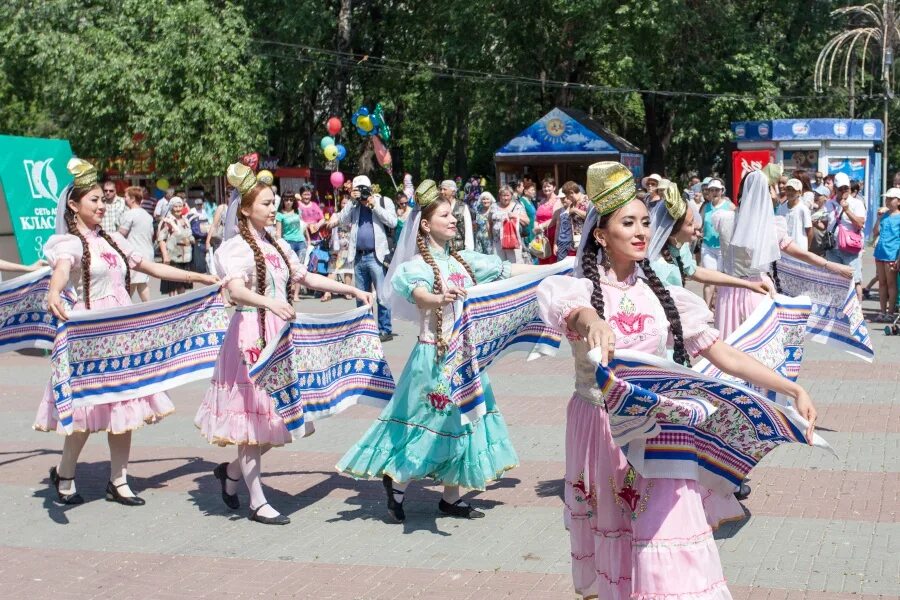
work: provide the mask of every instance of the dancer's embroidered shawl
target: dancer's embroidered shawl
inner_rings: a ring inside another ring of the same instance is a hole
[[[51,359],[53,392],[60,421],[68,433],[71,429],[73,407],[100,404],[139,397],[168,390],[186,383],[211,377],[229,321],[217,286],[208,286],[179,296],[112,309],[71,311],[68,321],[58,326]]]
[[[613,438],[622,446],[630,463],[643,477],[691,479],[721,493],[733,493],[750,470],[769,452],[785,443],[805,443],[804,432],[808,423],[793,409],[767,400],[749,388],[708,376],[648,354],[624,350],[618,352],[608,369],[598,365],[596,373],[598,384],[605,394]],[[816,434],[813,445],[831,450],[826,442]],[[599,356],[594,352],[589,356],[597,362]]]
[[[34,272],[0,283],[0,352],[31,348],[52,349],[56,332],[56,318],[47,310],[46,301],[51,273],[51,268],[44,268]],[[74,298],[65,297],[70,304],[74,303]]]
[[[803,355],[803,342],[811,309],[811,300],[805,296],[793,298],[778,294],[774,299],[767,297],[737,330],[731,334],[725,343],[753,357],[763,364],[791,381],[797,380]],[[786,404],[786,399],[778,397],[771,390],[760,390],[730,375],[724,373],[704,358],[692,368],[702,374],[728,381],[735,381],[754,389],[770,399]]]
[[[559,351],[561,332],[544,324],[538,313],[536,290],[541,280],[548,276],[570,273],[574,260],[568,259],[536,272],[469,288],[453,330],[443,372],[449,384],[451,401],[458,406],[463,423],[475,422],[485,414],[485,399],[480,374],[496,359],[502,355],[517,350],[529,352],[529,359],[542,355],[552,355]]]
[[[360,307],[354,310],[332,314],[298,314],[295,321],[286,324],[275,339],[270,340],[257,361],[250,369],[250,377],[273,397],[276,409],[290,432],[302,431],[305,421],[319,420],[338,413],[350,406],[359,403],[383,408],[391,398],[395,384],[384,354],[375,320],[370,307]]]
[[[874,358],[874,350],[858,299],[852,282],[821,267],[816,267],[783,255],[777,264],[779,279],[783,293],[790,296],[808,295],[812,301],[812,309],[808,324],[807,333],[814,341],[828,345],[833,345],[870,363]]]

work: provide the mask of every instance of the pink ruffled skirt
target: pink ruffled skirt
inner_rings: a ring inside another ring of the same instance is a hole
[[[149,424],[155,423],[176,410],[166,393],[158,393],[133,399],[91,406],[75,408],[73,412],[73,431],[78,432],[107,432],[115,434],[125,433]],[[60,426],[51,383],[48,383],[37,413],[33,428],[40,431],[55,431],[65,436],[65,430]],[[91,309],[113,308],[130,305],[131,301],[123,287],[114,286],[113,295],[93,300]],[[84,309],[84,304],[80,302],[73,307],[79,310]]]
[[[644,479],[638,474],[631,487],[640,495],[632,497],[634,512],[627,496],[625,479],[629,469],[625,456],[612,440],[607,414],[602,407],[589,402],[576,395],[570,400],[567,411],[565,505],[565,522],[570,533],[572,564],[575,591],[584,597],[611,600],[730,600],[710,521],[733,516],[740,507],[735,500],[712,494],[695,481],[675,479]]]
[[[744,323],[744,322],[766,297],[764,295],[742,288],[719,286],[717,290],[717,296],[715,310],[715,327],[719,330],[722,340],[727,339],[729,335]],[[751,281],[766,281],[771,284],[771,279],[766,275],[744,279]]]
[[[275,409],[273,400],[264,389],[254,385],[248,374],[248,350],[255,347],[260,336],[256,311],[239,310],[233,316],[217,361],[211,384],[198,411],[194,421],[204,437],[211,443],[223,446],[232,444],[243,445],[266,445],[281,446],[293,439]],[[265,321],[266,340],[273,340],[284,323],[267,310]]]

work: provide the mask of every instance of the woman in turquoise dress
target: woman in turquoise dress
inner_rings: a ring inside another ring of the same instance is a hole
[[[450,242],[456,234],[456,221],[447,202],[439,198],[436,183],[425,179],[416,191],[417,205],[406,226],[387,277],[391,289],[386,291],[395,317],[418,322],[420,326],[418,341],[400,377],[392,399],[362,438],[339,461],[336,469],[357,478],[383,478],[389,513],[398,522],[404,521],[403,496],[408,481],[430,478],[445,486],[439,505],[441,513],[464,518],[481,518],[484,514],[460,500],[460,487],[484,490],[487,483],[500,478],[504,472],[518,466],[518,458],[510,440],[505,422],[498,409],[487,377],[482,375],[487,413],[473,424],[463,424],[458,408],[450,401],[448,381],[443,373],[444,358],[455,318],[456,302],[466,296],[466,288],[523,273],[538,267],[505,263],[499,257],[470,251],[448,252]]]

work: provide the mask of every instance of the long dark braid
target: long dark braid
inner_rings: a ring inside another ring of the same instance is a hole
[[[599,250],[599,246],[591,231],[582,233],[589,236],[582,258],[582,270],[586,278],[593,283],[593,291],[591,295],[591,304],[601,319],[605,319],[605,313],[604,300],[597,259]]]
[[[682,286],[686,284],[687,280],[682,261],[680,255],[678,254],[673,255],[670,250],[670,245],[666,242],[661,252],[661,257],[668,263],[676,266],[680,274],[682,282]]]
[[[110,235],[99,226],[96,233],[107,242],[122,258],[125,265],[125,284],[128,295],[131,296],[131,273],[128,259],[123,250],[118,246]]]
[[[274,246],[276,250],[284,262],[288,271],[288,277],[286,283],[286,297],[289,302],[293,295],[293,273],[290,266],[290,262],[288,261],[287,256],[278,243],[273,239],[268,231],[265,231],[264,237],[267,242]]]
[[[651,267],[649,261],[646,257],[640,264],[650,288],[662,305],[669,324],[674,342],[673,358],[676,363],[687,366],[691,366],[684,346],[682,326],[677,308],[670,294]]]
[[[255,238],[250,231],[247,219],[243,214],[239,212],[238,222],[239,226],[239,233],[244,241],[249,245],[253,253],[256,271],[256,293],[262,296],[266,296],[267,280],[267,271],[263,254],[258,245]],[[265,309],[260,307],[257,311],[259,331],[261,343],[261,347],[264,347],[266,342],[265,335]]]
[[[90,295],[90,283],[91,285],[90,275],[91,257],[87,240],[85,238],[78,228],[76,223],[74,214],[71,209],[67,205],[64,215],[65,220],[69,233],[78,237],[82,244],[83,249],[81,261],[83,298],[86,310],[91,308]]]
[[[442,296],[444,291],[441,272],[430,251],[422,233],[418,232],[416,242],[418,251],[425,263],[431,267],[433,272],[434,282],[432,288],[432,293]],[[446,353],[448,346],[442,335],[443,315],[443,305],[440,305],[433,309],[436,319],[436,357],[439,363]]]
[[[780,294],[782,293],[782,290],[778,273],[777,265],[777,261],[773,261],[771,264],[771,276],[775,286],[776,292]]]

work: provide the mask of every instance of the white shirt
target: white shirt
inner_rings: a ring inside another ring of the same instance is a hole
[[[787,223],[787,233],[792,238],[793,243],[804,250],[808,250],[808,244],[807,229],[812,227],[811,213],[809,209],[802,199],[799,199],[796,205],[792,208],[788,208],[787,202],[779,205],[776,213],[780,216],[784,216]]]
[[[862,229],[855,225],[845,213],[843,213],[839,202],[833,199],[826,203],[825,208],[828,214],[828,227],[833,227],[835,216],[841,213],[841,220],[844,227],[848,227],[852,231],[857,233]],[[848,199],[848,210],[853,213],[856,217],[865,220],[867,212],[865,204],[861,198],[850,196]]]

